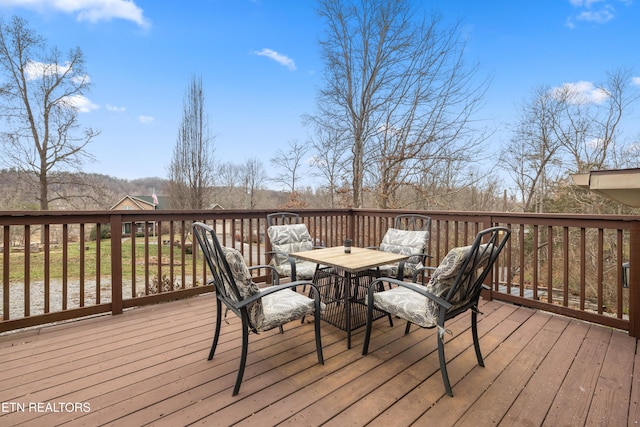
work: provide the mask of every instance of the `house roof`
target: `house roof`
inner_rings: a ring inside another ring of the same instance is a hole
[[[573,183],[580,187],[605,196],[611,199],[632,207],[640,207],[640,169],[637,168],[633,169],[604,170],[572,175]]]
[[[124,200],[129,199],[135,204],[141,208],[139,209],[144,209],[143,205],[144,206],[153,206],[157,209],[167,209],[169,198],[162,196],[156,196],[158,203],[157,205],[154,203],[153,196],[144,196],[138,195],[134,196],[130,195],[127,195],[122,198],[116,203],[109,208],[112,210],[117,206],[121,204]]]

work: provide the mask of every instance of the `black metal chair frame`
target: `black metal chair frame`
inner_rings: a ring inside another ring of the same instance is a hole
[[[278,213],[267,214],[267,226],[279,225],[298,224],[300,223],[300,215],[295,213],[289,212],[276,212]]]
[[[368,293],[368,301],[373,301],[373,295],[379,288],[379,282],[385,282],[410,289],[437,303],[439,307],[437,324],[438,352],[441,372],[446,392],[449,396],[453,396],[452,390],[447,371],[444,347],[445,322],[471,309],[471,327],[475,352],[479,366],[484,367],[484,362],[479,343],[477,326],[478,304],[482,289],[491,290],[484,282],[505,245],[512,231],[505,227],[492,227],[478,233],[454,282],[446,296],[442,298],[427,292],[423,286],[391,278],[380,278],[371,283]],[[464,283],[479,269],[475,266],[484,254],[483,247],[485,252],[491,248],[488,261],[474,280],[473,285],[469,286],[468,291],[463,299],[464,303],[452,310],[453,305],[450,301],[455,296],[460,285]],[[362,354],[366,355],[368,351],[373,320],[373,314],[374,304],[369,303],[367,313],[367,321]],[[407,322],[404,334],[409,334],[411,323]],[[480,246],[490,242],[493,246]],[[433,269],[425,266],[424,270]]]
[[[245,368],[248,350],[248,342],[249,332],[259,333],[251,323],[248,312],[248,306],[267,295],[287,289],[291,289],[301,285],[309,285],[315,289],[314,295],[315,307],[314,322],[315,332],[316,350],[319,364],[324,364],[322,349],[320,329],[320,294],[314,284],[309,281],[301,281],[275,285],[263,290],[258,294],[242,299],[230,268],[223,253],[223,251],[215,232],[210,226],[197,221],[193,226],[193,230],[213,278],[210,282],[214,283],[216,296],[216,319],[215,332],[208,360],[212,360],[215,354],[221,330],[222,316],[222,305],[240,317],[242,322],[242,348],[239,368],[233,392],[234,397],[239,392]],[[224,285],[225,280],[233,294],[233,299]],[[252,268],[273,268],[267,265],[252,266]]]
[[[418,214],[403,214],[401,215],[397,215],[394,220],[394,228],[407,230],[426,231],[430,231],[431,225],[431,218],[427,216]],[[422,223],[422,227],[418,227],[418,222]]]

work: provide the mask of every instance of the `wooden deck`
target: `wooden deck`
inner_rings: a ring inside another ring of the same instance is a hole
[[[362,328],[353,335],[353,348],[347,351],[345,333],[323,322],[324,366],[317,364],[311,324],[290,323],[282,336],[276,330],[250,337],[248,366],[239,396],[231,395],[238,365],[240,338],[238,318],[230,316],[229,324],[224,324],[218,353],[212,362],[207,359],[214,323],[214,300],[211,295],[136,309],[117,316],[105,316],[0,336],[0,360],[2,376],[0,387],[0,425],[78,425],[159,426],[200,425],[339,425],[403,426],[408,425],[511,425],[526,426],[635,425],[640,419],[640,360],[635,339],[620,331],[495,301],[482,303],[479,327],[486,368],[477,367],[467,315],[450,323],[446,349],[454,397],[445,396],[438,365],[435,331],[416,329],[404,337],[404,322],[397,321],[392,329],[383,318],[375,323],[369,355],[361,356]]]

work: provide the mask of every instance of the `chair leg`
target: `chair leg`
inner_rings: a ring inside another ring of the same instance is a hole
[[[410,331],[411,326],[411,322],[407,321],[405,329],[405,335],[407,335]]]
[[[362,355],[366,355],[368,353],[368,349],[372,327],[373,311],[373,304],[370,300],[367,305],[366,325],[365,332]]]
[[[319,364],[324,365],[323,353],[322,348],[321,338],[320,321],[320,315],[315,315],[314,318],[315,330],[316,348],[318,359]],[[319,312],[319,306],[317,312],[318,314]]]
[[[208,360],[212,360],[214,356],[217,345],[219,338],[221,328],[222,312],[222,305],[220,300],[216,299],[217,304],[216,305],[216,321],[214,337],[213,341],[208,358]]]
[[[484,367],[484,362],[479,343],[477,325],[477,311],[472,309],[471,321],[472,319],[472,331],[474,346],[479,366]]]
[[[232,395],[236,396],[239,392],[244,373],[246,362],[248,350],[248,339],[249,331],[248,324],[247,320],[243,318],[243,322],[242,349],[240,361],[240,364],[237,376],[236,381]]]
[[[444,349],[444,337],[439,330],[437,334],[438,344],[438,351],[440,364],[440,368],[446,392],[449,396],[453,397],[452,389],[450,383],[447,370]]]

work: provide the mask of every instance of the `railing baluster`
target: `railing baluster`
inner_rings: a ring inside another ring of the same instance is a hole
[[[579,309],[584,311],[586,296],[586,257],[586,229],[581,227],[580,232],[580,294]]]
[[[44,294],[43,296],[44,300],[43,313],[50,313],[50,267],[51,263],[50,250],[50,225],[45,223],[43,232],[44,234]]]
[[[2,254],[3,262],[3,305],[3,320],[10,320],[10,297],[11,299],[10,283],[10,226],[6,224],[3,228],[3,250]]]
[[[548,302],[553,304],[553,291],[554,289],[553,284],[554,280],[553,273],[553,249],[554,243],[553,228],[550,224],[547,227],[547,282]]]
[[[97,223],[96,226],[97,231],[96,236],[96,256],[95,279],[95,304],[97,305],[101,303],[101,258],[102,254],[101,250],[102,234],[102,230],[101,223]]]
[[[30,294],[31,276],[30,237],[30,225],[25,225],[24,230],[24,316],[27,317],[31,315],[30,308]]]
[[[81,223],[79,227],[79,288],[79,306],[84,308],[85,304],[85,258],[85,224]]]
[[[569,287],[569,229],[566,225],[563,229],[563,305],[568,306],[570,288]]]

